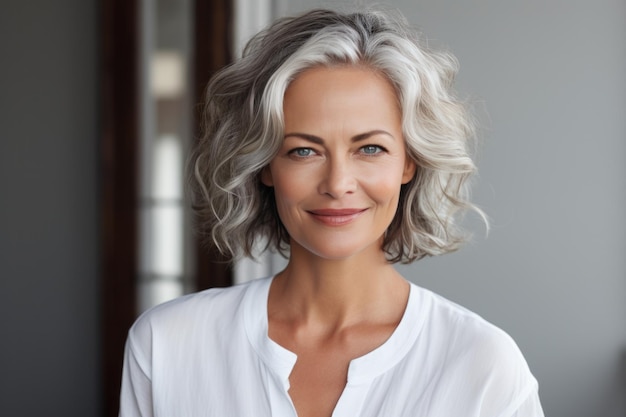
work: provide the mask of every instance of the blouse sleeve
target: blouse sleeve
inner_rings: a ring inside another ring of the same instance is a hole
[[[538,394],[538,383],[529,370],[528,365],[514,341],[507,335],[502,332],[491,341],[478,356],[486,366],[487,372],[482,397],[480,417],[544,417]]]
[[[527,397],[515,411],[509,417],[544,417],[544,415],[538,394],[537,390],[535,387]]]
[[[141,323],[136,323],[130,331],[126,342],[125,349],[120,398],[120,406],[119,417],[153,417],[152,387],[150,362],[145,358],[150,358],[150,332],[146,325],[141,326]],[[141,345],[148,347],[141,350]]]
[[[537,381],[532,374],[524,357],[516,344],[510,336],[499,329],[491,328],[474,331],[475,340],[470,344],[469,352],[464,358],[465,363],[462,369],[462,375],[468,387],[477,387],[478,411],[477,416],[484,417],[544,417],[539,398]]]

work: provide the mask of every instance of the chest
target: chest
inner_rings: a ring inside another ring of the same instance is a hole
[[[300,353],[298,359],[289,377],[290,388],[288,392],[299,417],[327,417],[331,416],[344,389],[347,381],[348,368],[351,358],[347,355],[340,352],[332,352],[328,354],[322,354],[318,352]]]
[[[393,329],[390,325],[389,328],[381,328],[374,332],[353,333],[347,336],[324,339],[310,339],[303,341],[295,342],[293,338],[289,339],[282,339],[279,334],[279,343],[289,346],[287,348],[298,356],[294,366],[289,375],[289,396],[296,410],[299,417],[330,417],[336,408],[346,388],[350,365],[353,360],[362,356],[375,349],[386,341]]]
[[[423,362],[417,363],[407,358],[387,372],[370,381],[347,384],[349,369],[354,364],[349,355],[345,356],[335,352],[322,355],[299,352],[297,360],[289,372],[282,372],[279,360],[268,362],[252,351],[248,354],[230,355],[227,351],[217,355],[200,354],[175,361],[169,360],[153,370],[154,416],[159,417],[182,415],[198,417],[219,416],[340,417],[359,417],[477,415],[469,412],[468,403],[455,398],[442,398],[434,383],[435,379],[424,370]],[[448,409],[456,403],[463,405],[463,412]],[[436,407],[446,406],[444,414]],[[448,389],[453,385],[446,380],[445,385]]]

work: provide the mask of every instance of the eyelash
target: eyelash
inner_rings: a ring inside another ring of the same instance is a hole
[[[312,148],[300,147],[292,150],[288,152],[288,155],[293,156],[297,158],[302,159],[309,157],[312,153],[316,153],[315,152]],[[297,154],[301,151],[310,151],[310,155],[301,155]]]
[[[313,154],[318,153],[314,149],[306,147],[299,147],[293,149],[288,152],[288,155],[292,156],[298,159],[305,159],[309,157]],[[365,145],[359,148],[362,154],[369,157],[372,156],[377,156],[382,153],[387,151],[383,146],[377,145],[369,144],[371,145]],[[367,148],[374,148],[375,152],[371,153],[363,151]],[[309,155],[301,155],[297,154],[301,151],[310,151]]]
[[[375,156],[381,153],[386,151],[386,149],[381,146],[377,145],[366,145],[362,147],[358,150],[364,151],[362,153],[368,156]],[[374,148],[375,152],[373,153],[367,153],[363,150],[367,148]]]

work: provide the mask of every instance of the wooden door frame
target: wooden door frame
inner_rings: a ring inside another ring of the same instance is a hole
[[[194,43],[194,103],[197,103],[194,113],[196,138],[201,134],[200,130],[205,88],[209,80],[214,73],[232,61],[232,31],[234,18],[233,9],[234,0],[195,0]],[[222,287],[232,285],[233,280],[232,264],[213,247],[206,247],[198,243],[196,253],[196,288],[201,289],[215,287]]]
[[[138,225],[137,206],[138,198],[139,104],[138,71],[139,59],[139,0],[101,0],[101,118],[102,133],[100,146],[101,164],[101,263],[101,335],[103,416],[112,417],[117,415],[119,406],[119,391],[123,358],[123,350],[127,332],[136,317],[138,237]]]

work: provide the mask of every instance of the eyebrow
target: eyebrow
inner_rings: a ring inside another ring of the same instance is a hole
[[[386,135],[393,139],[395,139],[392,134],[384,130],[374,130],[355,135],[351,139],[352,142],[357,142],[365,140],[372,136],[379,135]],[[284,135],[284,138],[291,137],[297,137],[320,145],[324,144],[324,140],[320,137],[313,135],[304,133],[296,132],[292,132]]]

